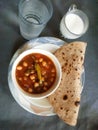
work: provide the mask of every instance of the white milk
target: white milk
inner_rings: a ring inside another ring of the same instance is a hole
[[[80,19],[82,18],[77,15],[78,14],[71,13],[70,13],[66,15],[62,18],[60,25],[60,30],[63,36],[64,37],[70,39],[74,39],[79,37],[83,34],[85,29],[83,19]]]
[[[84,28],[84,24],[81,18],[77,15],[72,13],[72,14],[67,15],[65,18],[65,22],[66,26],[69,30],[71,32],[74,34],[77,34],[78,35],[82,33]]]

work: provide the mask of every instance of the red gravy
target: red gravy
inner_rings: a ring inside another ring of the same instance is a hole
[[[38,53],[34,53],[30,54],[26,56],[20,61],[16,67],[16,79],[21,88],[25,91],[32,94],[38,94],[43,93],[49,89],[50,89],[51,85],[52,87],[54,83],[56,78],[56,69],[54,64],[50,58],[42,54]]]

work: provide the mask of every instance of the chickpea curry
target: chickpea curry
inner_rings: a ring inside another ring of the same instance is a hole
[[[56,77],[56,69],[54,64],[50,58],[42,54],[38,53],[33,53],[31,54],[30,54],[24,57],[18,64],[16,68],[16,79],[21,88],[25,91],[32,94],[38,94],[43,93],[49,89],[50,89],[53,84],[54,84]]]

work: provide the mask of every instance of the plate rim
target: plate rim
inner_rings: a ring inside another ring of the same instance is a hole
[[[52,110],[53,108],[53,106],[51,110],[51,108],[49,109],[47,110],[49,111],[46,111],[38,113],[34,112],[33,108],[30,108],[33,106],[37,108],[40,106],[36,106],[34,105],[30,106],[31,104],[27,102],[28,104],[28,106],[23,105],[25,104],[19,103],[21,102],[17,100],[17,96],[16,98],[12,91],[11,89],[12,89],[10,86],[11,83],[9,83],[10,77],[11,79],[10,75],[11,67],[13,64],[14,60],[13,59],[17,57],[17,53],[19,50],[18,56],[20,54],[22,47],[28,44],[34,44],[32,43],[34,40],[35,39],[32,40],[27,42],[18,49],[14,54],[10,62],[8,69],[8,82],[10,91],[13,97],[18,104],[27,111],[33,114],[41,116],[52,116],[57,114]],[[59,43],[61,41],[61,45],[62,45],[67,42],[61,40],[62,39],[59,39]],[[58,38],[55,38],[53,37],[54,42],[56,40],[58,40]],[[49,41],[50,39],[50,37],[46,37],[43,38],[47,38]],[[40,39],[44,39],[42,38],[44,37],[40,37],[41,38],[36,38],[40,40]],[[84,69],[83,73],[84,71],[84,77],[85,75],[85,67]],[[43,44],[42,41],[41,43]],[[26,48],[29,49],[31,48]],[[44,44],[46,44],[45,42]],[[51,38],[52,40],[52,37]],[[40,45],[40,42],[39,43]],[[82,91],[81,92],[82,94]],[[44,107],[43,108],[44,110]]]

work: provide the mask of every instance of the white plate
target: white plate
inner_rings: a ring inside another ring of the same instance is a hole
[[[19,55],[21,53],[26,50],[33,48],[39,48],[50,51],[51,53],[52,51],[52,53],[62,45],[65,43],[65,42],[57,38],[51,37],[41,37],[39,38],[34,39],[30,41],[29,41],[22,46],[22,47],[18,49],[12,58],[12,59],[9,66],[8,73],[8,81],[10,90],[14,98],[18,104],[26,110],[34,114],[39,115],[46,116],[50,116],[55,115],[55,114],[52,107],[46,98],[44,99],[37,100],[31,99],[33,100],[26,98],[28,97],[23,97],[15,88],[13,83],[11,75],[11,71],[13,63],[15,60]]]

